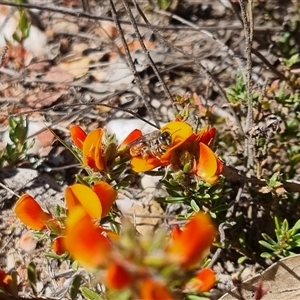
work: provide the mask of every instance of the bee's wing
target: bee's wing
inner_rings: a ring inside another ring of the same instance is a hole
[[[143,143],[145,144],[154,139],[157,139],[160,132],[160,131],[156,130],[158,131],[156,131],[146,134],[139,138],[133,141],[126,146],[129,148],[138,144]]]
[[[143,143],[147,142],[147,138],[144,136],[141,137],[133,141],[128,144],[127,143],[127,148],[130,148],[141,143]]]

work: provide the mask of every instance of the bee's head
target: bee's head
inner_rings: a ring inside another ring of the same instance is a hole
[[[165,131],[161,133],[158,138],[160,144],[167,146],[171,146],[172,145],[172,141],[171,134],[169,132]]]

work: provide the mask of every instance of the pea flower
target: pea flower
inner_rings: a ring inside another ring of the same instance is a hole
[[[149,148],[146,156],[142,154],[131,157],[131,163],[132,169],[136,172],[144,172],[149,171],[155,168],[170,165],[175,171],[182,170],[187,173],[194,174],[210,184],[215,184],[218,180],[223,168],[223,165],[211,148],[216,135],[216,129],[205,127],[200,131],[197,134],[193,133],[191,126],[183,122],[178,121],[174,121],[168,123],[160,129],[161,134],[165,132],[170,135],[172,142],[170,147],[157,151],[161,153],[161,156],[153,155],[151,149],[151,142],[147,143],[147,135],[144,136],[144,146]],[[135,131],[129,135],[121,145],[123,148],[126,144],[130,146],[131,141],[140,137],[140,135]],[[155,147],[159,147],[159,143],[154,143]]]
[[[34,230],[42,230],[47,228],[47,224],[53,219],[52,215],[49,213],[44,211],[37,201],[31,196],[27,194],[23,194],[18,200],[14,208],[14,211],[17,216],[23,223],[29,227]]]
[[[82,150],[83,144],[87,136],[87,135],[83,129],[79,126],[75,125],[72,125],[70,128],[70,132],[73,143],[80,149]]]
[[[215,274],[213,270],[208,268],[204,269],[201,269],[201,270],[197,272],[196,276],[189,281],[185,287],[186,290],[192,292],[197,293],[201,293],[209,291],[215,284]]]
[[[190,268],[195,266],[204,258],[212,244],[216,234],[216,230],[209,216],[203,213],[198,213],[191,218],[186,224],[182,231],[176,226],[172,233],[172,240],[167,249],[167,252],[170,258],[174,263],[179,264],[183,268]]]
[[[109,259],[112,245],[103,228],[99,227],[94,223],[89,215],[82,206],[76,206],[69,214],[66,220],[66,229],[64,241],[64,246],[73,258],[79,262],[82,265],[88,268],[96,268],[106,264]]]

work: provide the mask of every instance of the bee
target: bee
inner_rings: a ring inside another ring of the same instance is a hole
[[[147,134],[146,134],[134,141],[129,144],[128,146],[131,157],[142,156],[145,160],[150,156],[160,159],[163,154],[172,146],[172,138],[170,133],[166,131],[162,132],[158,130]]]

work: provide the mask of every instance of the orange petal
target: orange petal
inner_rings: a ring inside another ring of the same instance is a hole
[[[213,270],[208,268],[207,269],[203,269],[199,271],[195,277],[186,285],[186,289],[193,292],[206,292],[210,290],[215,284],[215,274]]]
[[[64,245],[67,250],[74,259],[84,266],[90,268],[96,268],[107,263],[109,261],[109,257],[111,250],[111,243],[102,233],[102,229],[95,226],[91,220],[90,217],[83,208],[79,206],[72,210],[66,220],[66,235],[64,239]]]
[[[112,188],[107,182],[101,181],[99,182],[98,182],[93,186],[93,190],[97,195],[100,200],[102,208],[102,218],[106,216],[109,212],[113,203],[116,199],[117,195],[117,191]]]
[[[172,241],[167,250],[170,255],[172,260],[176,263],[179,263],[182,267],[187,268],[191,267],[199,263],[205,254],[205,253],[210,247],[214,239],[216,232],[216,230],[209,216],[203,213],[199,213],[194,216],[191,219],[184,227],[182,232],[174,239]]]
[[[91,218],[101,218],[102,212],[102,208],[101,203],[96,193],[90,188],[82,184],[75,184],[71,186],[66,188],[65,193],[65,198],[67,206],[69,211],[72,211],[75,207],[80,206],[84,207],[83,208]]]
[[[133,279],[130,273],[123,267],[118,264],[114,263],[108,267],[106,276],[105,280],[108,287],[112,289],[118,289],[118,290],[126,288],[131,284]]]
[[[213,151],[206,145],[202,143],[201,142],[199,146],[200,150],[199,159],[196,167],[197,171],[197,175],[201,178],[205,179],[206,178],[212,177],[216,175],[218,168],[218,159]]]
[[[202,128],[198,134],[197,135],[197,139],[198,141],[203,143],[209,146],[212,144],[216,136],[216,128],[213,127],[209,128],[207,126],[203,128]]]
[[[165,132],[165,131],[170,133],[172,138],[172,147],[170,147],[162,157],[162,160],[168,160],[172,151],[186,141],[193,133],[192,127],[186,123],[177,121],[173,121],[168,123],[160,129],[161,132]]]
[[[72,125],[70,128],[70,132],[73,143],[79,148],[82,149],[83,145],[83,143],[87,135],[82,129],[81,127],[76,125]]]
[[[13,281],[12,276],[8,274],[1,269],[0,270],[0,289],[6,291],[10,293],[13,293],[14,289],[14,285]]]
[[[172,239],[176,239],[179,238],[179,237],[182,232],[182,231],[178,225],[175,225],[175,226],[172,231],[171,233],[171,237]]]
[[[102,232],[106,234],[106,235],[109,239],[110,241],[114,242],[118,242],[120,240],[120,236],[116,233],[111,230],[103,228]]]
[[[67,250],[66,251],[64,237],[58,237],[56,238],[55,238],[52,244],[52,249],[55,254],[60,255],[64,254]]]
[[[168,290],[166,286],[158,282],[151,279],[144,279],[140,284],[139,295],[139,299],[142,300],[175,300],[175,299]]]
[[[14,211],[18,218],[26,225],[32,229],[37,230],[41,230],[46,228],[46,223],[52,219],[52,216],[48,213],[44,211],[34,198],[27,194],[23,194],[19,199],[16,204],[14,208]]]
[[[105,164],[104,159],[102,155],[102,138],[104,133],[103,129],[99,128],[92,131],[88,134],[83,144],[83,165],[88,166],[92,168],[96,167],[100,171],[104,170]]]
[[[125,139],[120,145],[119,148],[120,151],[123,151],[128,147],[126,146],[139,138],[143,136],[142,131],[138,129],[136,129],[132,131]]]
[[[144,172],[149,171],[155,168],[166,165],[168,164],[163,162],[154,157],[143,158],[140,156],[136,156],[138,157],[133,157],[131,160],[131,167],[134,172]]]

